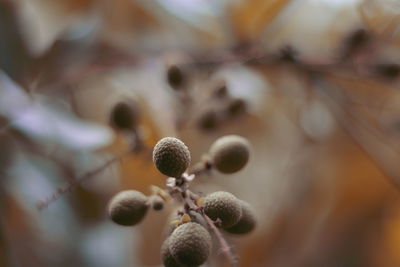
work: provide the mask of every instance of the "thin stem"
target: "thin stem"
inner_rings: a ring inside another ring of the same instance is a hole
[[[204,212],[200,213],[205,220],[209,227],[213,232],[217,239],[220,244],[222,252],[224,253],[231,265],[231,266],[236,267],[238,266],[238,262],[237,258],[232,252],[230,247],[228,243],[225,239],[222,234],[219,230],[215,225],[213,220],[207,216]]]
[[[203,217],[208,226],[212,231],[216,237],[220,245],[222,251],[225,255],[229,262],[232,267],[236,267],[238,266],[238,262],[237,258],[232,251],[228,243],[223,236],[221,232],[216,226],[213,220],[206,215],[202,209],[195,204],[191,197],[196,195],[189,190],[184,191],[184,196],[183,200],[185,205],[186,206],[195,211]]]
[[[191,169],[189,173],[195,175],[197,177],[207,173],[210,171],[211,167],[208,167],[207,164],[209,163],[205,162],[202,161],[194,165]]]
[[[101,165],[94,169],[86,173],[82,176],[77,178],[75,181],[67,183],[55,190],[54,192],[44,199],[38,202],[36,206],[37,206],[38,210],[42,210],[47,207],[52,203],[57,200],[63,195],[68,192],[72,191],[75,187],[84,181],[96,175],[104,170],[116,162],[121,160],[127,155],[131,152],[130,148],[129,150],[122,153],[113,157],[105,162]]]

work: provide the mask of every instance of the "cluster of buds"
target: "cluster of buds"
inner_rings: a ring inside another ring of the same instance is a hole
[[[189,190],[189,185],[202,170],[198,169],[189,173],[187,173],[191,160],[190,152],[187,146],[179,139],[172,137],[165,137],[156,144],[153,151],[153,163],[162,174],[167,175],[166,190],[153,186],[153,194],[147,197],[140,192],[132,190],[122,191],[112,198],[109,204],[109,216],[115,223],[126,226],[134,225],[140,222],[145,216],[150,206],[155,210],[163,209],[164,203],[174,200],[180,204],[180,208],[172,214],[174,218],[171,222],[172,228],[161,249],[161,260],[166,267],[181,266],[200,266],[206,262],[213,248],[211,234],[215,235],[227,257],[234,267],[237,263],[237,259],[232,253],[223,236],[222,231],[232,234],[244,234],[249,233],[256,227],[256,219],[254,211],[248,203],[237,198],[231,193],[223,191],[214,192],[205,196],[200,196]],[[245,138],[234,135],[220,137],[212,144],[204,162],[195,166],[202,166],[207,171],[215,170],[225,174],[230,174],[240,171],[248,162],[250,155],[250,144]]]

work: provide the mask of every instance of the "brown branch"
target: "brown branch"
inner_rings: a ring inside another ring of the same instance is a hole
[[[190,209],[196,212],[202,216],[209,227],[217,239],[220,244],[222,252],[224,253],[227,259],[232,267],[236,267],[238,266],[238,262],[237,258],[233,252],[232,251],[228,243],[223,236],[220,230],[216,227],[215,222],[204,213],[204,210],[195,203],[194,202],[191,197],[196,195],[194,193],[189,190],[185,190],[182,194],[182,198],[184,203],[186,212]]]
[[[122,153],[113,157],[105,162],[101,165],[94,169],[86,173],[82,176],[77,178],[75,181],[67,183],[62,186],[58,188],[51,194],[49,196],[42,200],[37,202],[36,206],[37,206],[38,210],[42,210],[47,207],[52,203],[57,200],[63,195],[66,193],[71,191],[77,186],[86,180],[96,175],[104,170],[116,162],[121,160],[127,155],[132,152],[130,148],[129,150]]]
[[[222,252],[223,252],[230,263],[232,267],[236,267],[238,266],[238,262],[237,258],[232,252],[230,247],[228,243],[225,239],[222,234],[219,230],[215,225],[214,221],[210,218],[203,212],[200,213],[205,220],[210,229],[211,229],[218,240],[220,244]]]
[[[331,109],[335,110],[336,120],[345,132],[355,143],[372,161],[375,165],[382,173],[389,183],[393,185],[396,190],[400,192],[400,174],[398,171],[398,159],[400,155],[400,151],[397,150],[395,146],[391,145],[379,132],[363,121],[359,118],[337,98],[328,86],[326,91],[324,90],[325,95],[324,95]],[[375,144],[370,141],[375,139]]]

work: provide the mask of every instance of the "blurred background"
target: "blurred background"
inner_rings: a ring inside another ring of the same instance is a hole
[[[214,172],[197,177],[192,187],[193,191],[201,193],[225,190],[250,203],[257,210],[258,228],[247,236],[226,236],[244,267],[343,267],[347,266],[378,267],[400,267],[400,101],[399,82],[400,66],[400,2],[396,0],[142,0],[0,0],[0,266],[161,266],[160,251],[171,206],[160,212],[151,211],[138,227],[122,227],[112,223],[106,216],[107,201],[120,190],[135,189],[150,195],[149,185],[165,186],[165,177],[154,168],[151,158],[152,147],[162,136],[180,137],[190,148],[193,163],[199,162],[214,139],[226,134],[237,134],[249,139],[253,147],[251,159],[245,169],[233,175],[224,175]],[[119,160],[118,156],[129,148],[133,133],[118,130],[109,123],[113,107],[122,100],[131,103],[137,108],[139,122],[135,130],[142,147]],[[229,266],[215,243],[212,257],[205,266]],[[114,164],[103,164],[115,159]]]

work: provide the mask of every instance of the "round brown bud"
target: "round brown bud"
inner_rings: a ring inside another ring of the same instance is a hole
[[[204,227],[197,223],[190,222],[181,225],[177,228],[174,231],[169,238],[169,248],[170,252],[175,260],[179,263],[185,265],[193,266],[197,266],[203,264],[207,259],[211,251],[212,241],[211,237],[209,233]]]
[[[139,108],[138,108],[136,103],[132,102],[133,103],[129,103],[124,101],[116,104],[113,108],[110,115],[110,124],[114,127],[120,130],[132,130],[137,126],[139,118]]]
[[[178,263],[172,255],[169,248],[169,238],[167,238],[162,245],[161,250],[161,258],[163,263],[165,267],[182,267],[182,265]]]
[[[181,69],[177,66],[175,65],[173,65],[169,67],[167,71],[166,78],[168,83],[173,89],[177,90],[182,89],[183,85],[184,87],[185,79],[185,75]]]
[[[233,234],[246,234],[250,232],[255,228],[256,224],[256,220],[255,213],[252,207],[246,202],[242,200],[240,200],[240,202],[242,210],[242,215],[239,221],[234,225],[230,227],[223,229],[226,231]]]
[[[152,200],[152,208],[157,211],[162,210],[164,206],[164,200],[159,196],[154,196],[154,198]]]
[[[218,124],[219,120],[217,112],[214,110],[208,110],[200,115],[197,122],[198,127],[203,130],[206,131],[212,130],[216,128]]]
[[[126,226],[132,226],[138,223],[143,219],[147,212],[148,208],[147,201],[147,197],[139,191],[131,190],[126,190],[120,192],[113,197],[110,201],[108,207],[109,216],[111,220],[118,224]]]
[[[392,63],[380,63],[375,66],[376,71],[379,75],[384,76],[384,77],[389,79],[393,79],[399,76],[400,74],[400,65]]]
[[[228,95],[228,90],[226,84],[223,84],[217,88],[214,92],[214,96],[221,99],[226,98]]]
[[[289,63],[293,63],[297,61],[298,56],[298,52],[297,51],[294,47],[290,46],[285,46],[279,50],[279,52],[278,59],[285,62]]]
[[[236,99],[232,99],[228,105],[227,108],[226,113],[227,111],[227,115],[232,117],[236,116],[245,112],[247,108],[246,102],[242,99],[238,98],[234,98]]]
[[[347,59],[363,48],[369,43],[371,39],[371,35],[364,29],[361,28],[354,31],[349,35],[345,38],[344,43],[342,55],[343,59]]]
[[[207,216],[214,220],[220,219],[222,228],[230,227],[238,223],[242,215],[242,208],[239,200],[235,196],[228,192],[220,191],[209,194],[204,198],[204,211]]]
[[[235,135],[227,135],[229,136],[224,136],[216,140],[212,145],[210,149],[210,154],[214,167],[219,171],[223,173],[229,174],[234,173],[242,169],[247,163],[249,159],[250,153],[250,146],[249,142],[245,138]]]
[[[180,177],[185,171],[188,167],[191,159],[189,150],[185,144],[177,138],[171,137],[165,137],[158,142],[154,148],[153,153],[153,161],[158,170],[165,175],[172,177]]]

